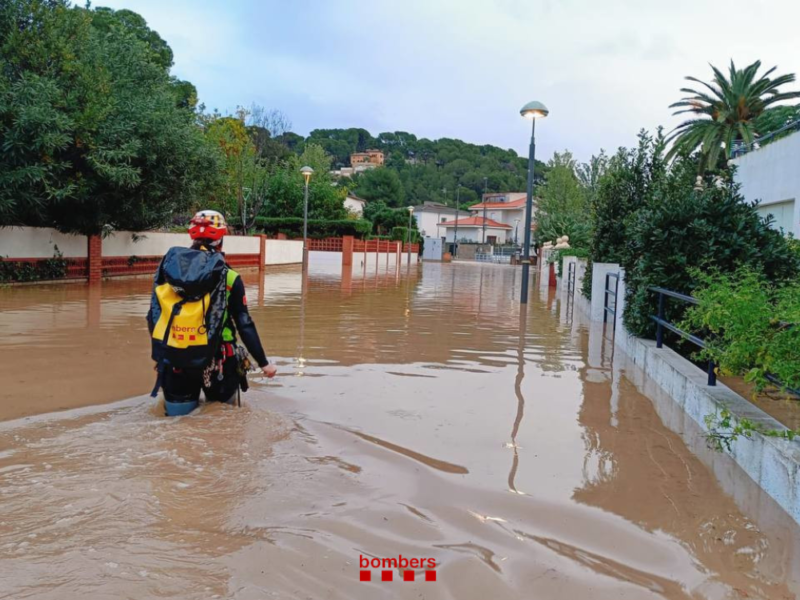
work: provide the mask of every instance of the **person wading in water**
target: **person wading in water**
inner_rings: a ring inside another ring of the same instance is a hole
[[[154,279],[154,288],[147,320],[152,340],[152,354],[158,374],[153,396],[163,387],[167,416],[188,414],[197,407],[201,389],[207,401],[229,402],[238,396],[239,389],[247,390],[246,372],[250,362],[243,348],[237,346],[237,333],[259,367],[268,378],[274,377],[277,371],[268,361],[254,323],[248,311],[244,285],[240,276],[225,263],[222,247],[227,228],[224,217],[216,211],[204,210],[197,213],[190,221],[189,235],[193,241],[191,248],[176,247],[169,250],[162,260]]]

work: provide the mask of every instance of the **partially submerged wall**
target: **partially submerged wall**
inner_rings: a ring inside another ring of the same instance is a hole
[[[707,373],[665,346],[657,349],[655,341],[638,338],[626,332],[623,321],[625,289],[625,272],[618,265],[596,263],[593,267],[592,305],[575,302],[594,322],[603,321],[604,305],[605,275],[610,272],[619,273],[615,319],[610,314],[606,326],[606,335],[614,335],[614,344],[681,408],[683,415],[704,432],[708,431],[705,421],[706,416],[727,408],[736,419],[746,419],[767,430],[786,430],[784,426],[722,383],[712,386],[707,385]],[[754,433],[751,438],[740,437],[732,443],[731,456],[738,466],[743,470],[796,521],[800,524],[800,440],[789,441]],[[576,282],[576,300],[580,295],[580,289]],[[567,287],[562,281],[562,289]]]

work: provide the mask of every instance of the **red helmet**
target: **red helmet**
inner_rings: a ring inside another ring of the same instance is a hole
[[[227,226],[223,215],[217,211],[211,210],[203,210],[196,213],[190,221],[190,226],[188,232],[192,240],[201,239],[215,241],[219,241],[227,232]]]

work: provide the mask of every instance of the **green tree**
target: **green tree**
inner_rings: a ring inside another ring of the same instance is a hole
[[[561,153],[555,153],[548,165],[549,169],[546,178],[546,184],[538,191],[537,207],[535,215],[536,228],[535,233],[537,242],[553,241],[560,236],[568,235],[572,247],[587,247],[589,242],[591,222],[586,192],[576,174],[576,162],[569,151]]]
[[[660,129],[655,137],[641,130],[637,149],[620,148],[616,154],[609,160],[606,171],[598,180],[596,193],[590,203],[593,220],[593,233],[590,245],[590,261],[595,262],[617,263],[621,261],[627,243],[626,220],[638,210],[646,205],[653,192],[655,187],[666,173],[666,164],[664,156],[664,138]]]
[[[384,167],[380,168],[371,169],[359,175],[354,182],[354,189],[358,195],[368,201],[383,201],[387,206],[395,208],[402,206],[404,195],[404,191],[402,183],[397,173],[393,170]]]
[[[163,63],[155,59],[152,46],[127,28],[96,25],[94,10],[71,8],[65,0],[20,0],[0,4],[0,139],[4,140],[0,161],[0,224],[23,224],[55,227],[68,232],[97,233],[105,229],[145,229],[168,222],[175,213],[186,209],[215,183],[219,155],[206,144],[193,112],[177,105],[173,83]]]
[[[669,172],[654,183],[646,204],[629,218],[625,230],[626,240],[621,262],[626,272],[625,322],[629,331],[640,336],[651,336],[655,327],[649,317],[657,311],[657,296],[648,290],[649,286],[659,286],[690,295],[699,283],[695,273],[699,269],[731,273],[741,266],[747,266],[764,274],[769,281],[777,284],[795,279],[800,273],[800,258],[791,248],[786,238],[770,227],[771,219],[761,219],[754,205],[744,200],[728,172],[721,181],[707,174],[702,189],[695,189],[697,166],[693,160],[682,158],[675,162]],[[667,319],[677,323],[683,316],[686,305],[670,301],[667,305]]]
[[[373,229],[376,234],[381,235],[387,235],[391,233],[394,228],[400,227],[407,228],[408,224],[408,211],[405,209],[394,209],[389,207],[383,202],[379,200],[367,203],[364,210],[364,218],[373,223]],[[417,229],[416,220],[412,218],[412,229]]]
[[[681,91],[690,95],[673,104],[669,108],[680,108],[674,114],[691,114],[692,118],[678,125],[667,141],[675,141],[668,155],[668,159],[680,154],[688,155],[700,150],[700,170],[716,169],[721,159],[728,159],[736,141],[751,144],[764,132],[757,129],[759,117],[774,104],[791,99],[800,97],[800,92],[781,92],[782,87],[795,81],[795,75],[791,73],[770,78],[777,66],[760,75],[761,62],[757,61],[743,69],[737,69],[731,60],[728,76],[712,65],[714,76],[711,84],[690,76],[685,79],[702,85],[705,89],[682,88]]]

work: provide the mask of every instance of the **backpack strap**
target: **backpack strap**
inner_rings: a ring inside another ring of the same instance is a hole
[[[189,300],[185,298],[176,303],[173,307],[167,323],[163,338],[161,341],[162,348],[165,349],[168,343],[172,324],[175,316],[179,314],[183,305]],[[164,371],[169,362],[165,357],[164,359],[165,352],[162,352],[162,356],[157,365],[157,378],[153,389],[150,395],[154,398],[157,397],[159,389],[162,387]]]

